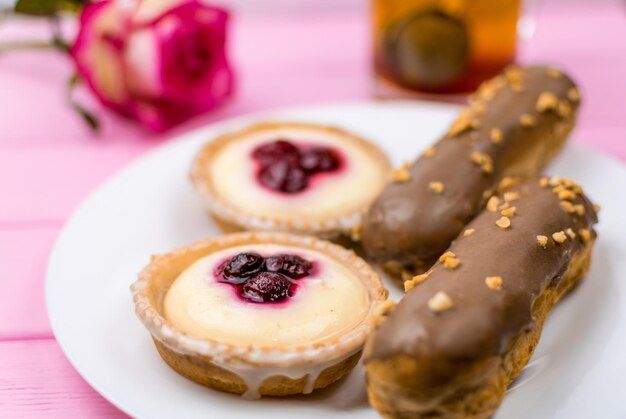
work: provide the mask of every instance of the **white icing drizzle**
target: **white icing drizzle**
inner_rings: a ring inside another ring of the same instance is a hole
[[[261,398],[260,389],[264,382],[268,379],[275,376],[283,376],[293,380],[297,380],[306,376],[306,382],[303,389],[302,394],[310,394],[314,389],[315,384],[322,372],[328,368],[342,362],[360,350],[359,348],[342,356],[332,360],[317,364],[299,365],[294,365],[287,367],[238,367],[213,361],[211,362],[219,367],[229,371],[236,375],[243,380],[247,388],[245,392],[241,395],[243,399],[254,400]]]

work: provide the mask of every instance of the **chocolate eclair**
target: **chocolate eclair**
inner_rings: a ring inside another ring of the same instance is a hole
[[[504,73],[484,83],[471,98],[469,105],[460,114],[443,137],[433,146],[424,151],[420,158],[396,171],[394,179],[372,205],[363,222],[361,235],[364,248],[369,256],[380,263],[393,275],[424,272],[465,226],[478,214],[498,188],[539,174],[542,169],[561,148],[573,126],[580,100],[578,90],[570,78],[554,67],[532,66],[521,68],[510,68]]]
[[[466,227],[430,271],[407,281],[404,287],[409,290],[401,302],[385,315],[366,345],[365,362],[370,402],[384,417],[405,418],[489,418],[501,402],[508,386],[527,363],[539,339],[543,323],[553,306],[580,281],[590,266],[591,251],[596,238],[593,227],[597,220],[596,209],[584,195],[580,187],[570,180],[555,178],[531,179],[491,199],[487,208]]]

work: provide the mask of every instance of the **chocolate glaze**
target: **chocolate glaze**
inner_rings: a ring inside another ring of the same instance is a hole
[[[572,127],[579,100],[574,84],[567,76],[555,69],[541,66],[533,66],[509,71],[485,83],[473,97],[468,108],[460,114],[459,121],[476,121],[477,128],[466,127],[462,132],[449,132],[434,145],[435,154],[429,157],[423,155],[409,166],[410,180],[403,183],[390,183],[371,207],[363,223],[362,243],[368,255],[378,262],[394,262],[413,272],[428,267],[428,263],[441,254],[469,221],[484,207],[489,191],[495,190],[498,183],[504,176],[518,176],[522,178],[536,176],[561,146]],[[540,111],[536,107],[539,96],[546,92],[553,93],[562,108]],[[493,172],[485,173],[478,164],[471,161],[470,156],[474,150],[489,155],[493,162]],[[438,195],[429,189],[429,182],[442,182],[446,188]],[[524,114],[531,115],[535,120],[534,126],[523,126],[519,118]],[[495,128],[499,129],[503,137],[498,145],[491,140],[491,131]]]
[[[513,338],[534,324],[531,312],[533,303],[546,287],[557,286],[569,263],[585,246],[585,240],[579,231],[588,228],[590,235],[586,240],[595,240],[595,233],[591,227],[598,221],[592,203],[580,194],[571,203],[584,205],[585,211],[583,215],[565,212],[551,186],[542,188],[536,178],[511,189],[520,193],[520,199],[509,203],[517,208],[516,215],[510,217],[511,225],[508,229],[499,228],[495,223],[501,216],[500,211],[493,212],[485,210],[466,227],[476,230],[469,236],[460,235],[449,248],[462,263],[454,270],[445,268],[440,262],[436,263],[427,279],[409,291],[377,329],[368,342],[365,361],[384,360],[403,355],[416,359],[432,359],[432,367],[420,379],[435,386],[444,384],[458,374],[462,365],[502,354],[509,348]],[[447,311],[436,313],[429,309],[427,301],[440,290],[451,296],[454,306]],[[568,237],[564,243],[558,244],[551,238],[552,234],[570,228],[577,234],[575,238]],[[490,289],[485,282],[487,276],[500,276],[504,280],[500,290]],[[539,244],[536,235],[548,236],[546,247]]]

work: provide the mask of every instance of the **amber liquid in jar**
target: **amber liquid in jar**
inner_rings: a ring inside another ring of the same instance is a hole
[[[471,92],[483,81],[493,76],[513,62],[515,57],[520,0],[373,0],[374,66],[380,96],[389,96],[381,91],[408,91],[450,94]]]

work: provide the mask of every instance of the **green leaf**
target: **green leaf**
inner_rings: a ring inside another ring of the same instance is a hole
[[[79,85],[81,80],[79,75],[77,73],[73,73],[70,77],[67,82],[68,94],[70,97],[74,89],[75,88]]]
[[[90,112],[77,103],[73,102],[71,106],[83,119],[87,124],[93,131],[98,132],[100,128],[100,124],[98,119]]]
[[[56,48],[62,51],[66,52],[70,51],[71,47],[64,39],[61,28],[59,16],[57,15],[53,15],[49,17],[49,19],[52,27],[53,37],[52,41]]]
[[[73,98],[73,92],[76,87],[80,84],[81,80],[80,76],[76,72],[67,80],[67,97],[69,104],[73,110],[77,112],[88,126],[95,132],[98,132],[100,129],[100,124],[98,119],[89,111],[80,104],[76,102]]]
[[[85,2],[84,0],[17,0],[14,10],[17,14],[18,13],[36,16],[51,16],[61,11],[78,11]]]

